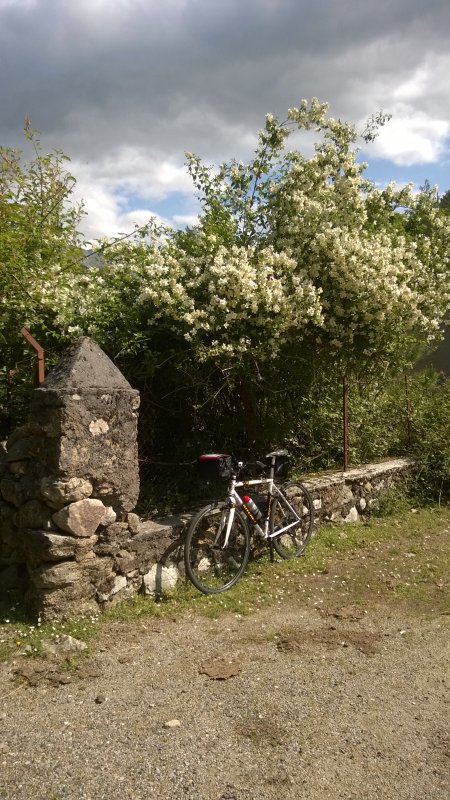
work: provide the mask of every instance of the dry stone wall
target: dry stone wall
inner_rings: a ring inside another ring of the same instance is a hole
[[[399,458],[377,463],[369,464],[343,472],[331,472],[307,477],[304,482],[313,496],[316,521],[346,523],[356,522],[378,506],[381,497],[388,491],[405,484],[417,470],[416,462],[408,458]]]
[[[42,386],[33,392],[29,423],[15,431],[0,449],[0,597],[9,601],[18,598],[24,599],[30,611],[42,619],[60,619],[95,612],[100,608],[140,592],[155,596],[175,586],[182,572],[182,541],[186,518],[171,518],[161,521],[143,521],[133,512],[139,495],[139,478],[137,444],[137,416],[139,397],[114,365],[93,341],[83,338],[68,350]],[[406,458],[345,472],[311,477],[307,483],[313,495],[317,519],[354,522],[371,508],[383,491],[403,480],[414,468],[414,463]]]

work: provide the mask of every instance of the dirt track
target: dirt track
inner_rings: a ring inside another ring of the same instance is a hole
[[[282,603],[244,617],[233,614],[214,620],[190,615],[178,620],[111,622],[103,626],[92,655],[71,672],[63,672],[50,663],[18,658],[0,666],[1,725],[0,744],[0,800],[145,800],[152,798],[191,800],[257,800],[261,798],[391,800],[445,800],[450,794],[449,615],[442,611],[384,596],[358,595],[348,586],[360,586],[370,552],[363,550],[338,557],[328,573],[305,577],[301,592]],[[369,567],[371,576],[393,555],[392,543],[379,548]],[[222,660],[231,676],[221,681],[207,674],[223,667]],[[11,673],[18,668],[26,675],[20,682]]]

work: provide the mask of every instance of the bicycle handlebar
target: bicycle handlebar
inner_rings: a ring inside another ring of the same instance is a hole
[[[238,476],[247,471],[252,471],[252,468],[256,468],[256,470],[259,474],[264,473],[271,468],[267,465],[257,459],[256,461],[252,462],[233,461],[232,466]]]

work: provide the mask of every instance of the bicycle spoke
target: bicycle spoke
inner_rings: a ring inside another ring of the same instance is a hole
[[[243,572],[247,563],[249,555],[249,536],[247,524],[239,513],[235,513],[227,544],[225,542],[229,510],[216,506],[205,507],[196,517],[192,523],[187,536],[185,548],[185,561],[186,571],[190,579],[198,589],[206,594],[213,594],[230,588],[239,578]]]
[[[286,530],[273,538],[274,549],[283,558],[289,558],[303,553],[311,537],[313,525],[313,506],[312,499],[306,487],[299,483],[291,483],[283,488],[283,497],[276,497],[273,502],[270,523],[270,534],[287,527]]]

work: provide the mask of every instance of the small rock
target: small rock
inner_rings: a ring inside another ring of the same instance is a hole
[[[104,703],[107,699],[105,695],[100,693],[95,698],[95,702],[96,704],[100,704]]]
[[[105,527],[115,523],[117,519],[117,515],[114,510],[111,506],[106,506],[105,513],[101,520],[100,524]]]
[[[344,522],[349,523],[353,523],[358,521],[359,519],[359,515],[357,510],[355,506],[352,506],[347,515],[344,519]]]
[[[108,423],[104,420],[100,418],[98,419],[92,420],[89,426],[89,430],[92,436],[95,437],[105,434],[109,431],[109,427]]]
[[[48,655],[52,655],[56,656],[61,655],[65,656],[83,651],[87,649],[86,643],[69,635],[62,634],[55,637],[54,640],[42,640],[41,645],[42,650]]]
[[[141,527],[141,521],[138,515],[134,513],[127,513],[127,519],[130,532],[134,535],[140,533]]]
[[[205,674],[210,678],[216,680],[226,680],[239,674],[241,670],[240,666],[236,663],[222,659],[214,659],[208,662],[204,662],[199,669],[200,674]]]
[[[181,726],[181,724],[180,720],[176,719],[172,719],[164,723],[164,727],[170,729],[172,729],[177,728]]]

